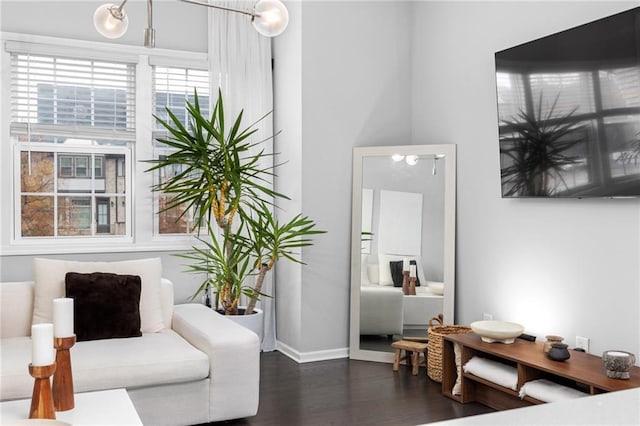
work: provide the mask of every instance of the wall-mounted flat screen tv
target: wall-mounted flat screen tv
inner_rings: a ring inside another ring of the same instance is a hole
[[[640,197],[640,11],[639,7],[495,53],[502,197]]]

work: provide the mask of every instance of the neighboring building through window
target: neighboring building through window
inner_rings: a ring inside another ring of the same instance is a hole
[[[133,64],[40,55],[13,53],[11,57],[12,76],[11,99],[11,134],[20,164],[19,189],[15,212],[19,219],[15,235],[17,239],[33,237],[70,237],[103,235],[126,236],[131,234],[128,221],[131,216],[130,183],[126,181],[124,171],[130,162],[135,135],[135,73]]]

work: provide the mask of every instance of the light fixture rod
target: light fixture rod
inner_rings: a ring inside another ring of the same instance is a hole
[[[144,33],[144,46],[152,48],[155,47],[155,30],[153,27],[153,9],[152,0],[147,0],[147,27]]]
[[[123,18],[122,12],[123,8],[127,2],[129,0],[123,0],[123,2],[117,8],[113,8],[109,9],[111,13],[114,18],[122,20]],[[117,10],[117,15],[116,13]]]
[[[196,0],[179,0],[181,1],[194,4],[213,8],[227,11],[239,13],[250,16],[254,18],[261,16],[252,11],[230,8],[216,5]]]

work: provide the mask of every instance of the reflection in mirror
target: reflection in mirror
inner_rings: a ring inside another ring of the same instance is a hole
[[[392,362],[393,357],[391,342],[403,339],[426,340],[426,331],[430,318],[443,314],[446,322],[453,322],[454,289],[455,145],[418,145],[414,146],[354,148],[352,232],[352,260],[350,358]],[[415,276],[415,294],[407,288],[403,272],[406,268],[408,275]]]

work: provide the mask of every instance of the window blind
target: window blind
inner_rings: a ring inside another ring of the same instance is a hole
[[[209,72],[206,70],[175,67],[159,66],[157,65],[153,67],[153,84],[154,88],[153,105],[154,113],[163,120],[168,120],[168,115],[165,108],[168,107],[180,120],[183,124],[190,125],[185,122],[187,116],[186,107],[186,101],[194,102],[194,90],[197,90],[200,107],[206,117],[209,113]],[[155,121],[155,127],[158,131],[163,129],[159,122]]]
[[[83,128],[130,132],[135,128],[135,69],[133,64],[113,62],[98,60],[48,56],[25,53],[11,53],[11,121],[14,126],[20,123],[28,123],[35,131],[39,126],[59,128],[62,132],[66,128],[76,132]]]

